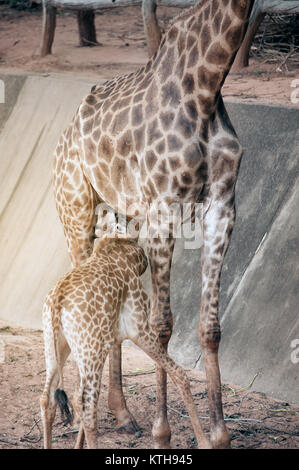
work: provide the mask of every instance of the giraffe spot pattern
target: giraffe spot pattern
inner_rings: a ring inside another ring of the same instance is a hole
[[[222,102],[220,90],[232,57],[244,34],[243,20],[245,16],[244,2],[231,0],[228,8],[223,9],[218,0],[207,0],[179,17],[164,36],[157,54],[135,73],[114,79],[92,89],[83,102],[72,123],[64,134],[56,150],[55,173],[55,192],[59,215],[64,224],[69,250],[77,264],[92,251],[90,227],[94,224],[93,212],[99,198],[114,205],[118,197],[128,196],[134,202],[139,198],[149,203],[160,197],[167,203],[189,200],[193,203],[214,196],[219,205],[219,216],[224,227],[220,240],[205,249],[211,258],[210,266],[204,268],[207,277],[206,287],[210,281],[208,295],[204,295],[203,311],[209,315],[218,313],[217,291],[219,264],[224,252],[224,243],[232,228],[235,180],[241,153],[239,144]],[[86,273],[86,279],[90,279],[93,297],[81,294],[85,291],[78,278],[73,278],[73,285],[78,284],[78,304],[84,311],[81,321],[85,328],[94,320],[94,337],[85,338],[77,354],[84,355],[84,345],[92,344],[93,352],[86,356],[86,361],[94,361],[99,355],[101,334],[112,344],[114,340],[111,324],[115,324],[116,299],[123,282],[124,264],[113,268],[115,276],[112,281],[109,269],[113,266],[113,261],[106,253],[109,267],[101,276],[105,285],[111,280],[105,302],[90,275],[90,265]],[[157,236],[151,243],[154,279],[153,285],[154,301],[153,312],[161,311],[159,321],[171,328],[171,315],[169,301],[169,271],[165,266],[169,251],[160,247]],[[99,380],[97,371],[88,376],[91,380]],[[67,307],[75,305],[69,298],[63,298]],[[102,306],[104,316],[101,321],[96,317]],[[91,400],[91,387],[85,397]],[[218,323],[212,321],[211,326],[216,330]],[[222,0],[221,5],[228,6],[228,0]],[[152,336],[142,331],[142,337]],[[137,210],[144,216],[147,211]],[[213,333],[207,335],[212,342]],[[128,279],[133,275],[129,269]],[[153,320],[157,325],[158,321],[154,316]],[[79,331],[75,333],[79,339]]]

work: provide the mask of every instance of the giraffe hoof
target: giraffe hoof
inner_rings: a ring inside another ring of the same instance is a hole
[[[231,449],[231,447],[230,442],[223,442],[221,443],[213,443],[212,448],[215,449]]]
[[[153,445],[154,443],[154,449],[171,449],[170,440],[169,438],[165,438],[165,439],[154,440]]]
[[[223,436],[219,437],[216,439],[212,437],[211,438],[212,449],[229,449],[231,448],[230,439],[229,435],[226,432]]]
[[[123,434],[134,434],[140,432],[140,429],[138,425],[135,420],[133,420],[129,422],[116,427],[117,432]]]
[[[198,449],[213,449],[213,447],[210,441],[206,438],[203,439],[202,438],[198,444]]]

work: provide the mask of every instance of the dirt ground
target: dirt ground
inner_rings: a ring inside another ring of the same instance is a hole
[[[147,53],[140,8],[115,9],[96,13],[97,38],[101,45],[96,47],[78,48],[78,29],[74,13],[63,12],[58,15],[53,54],[41,60],[38,54],[41,30],[41,11],[16,11],[0,5],[0,70],[19,72],[58,73],[74,74],[95,79],[108,78],[135,70],[147,60]],[[38,449],[42,447],[42,432],[39,407],[39,398],[45,379],[42,332],[12,326],[2,322],[0,326],[0,449],[16,449],[31,448]],[[293,449],[299,447],[299,406],[275,400],[260,393],[252,393],[252,386],[244,389],[228,384],[223,384],[223,397],[225,417],[231,436],[233,448],[261,449],[268,448]],[[141,428],[141,432],[134,435],[121,434],[115,431],[115,421],[107,406],[107,367],[104,373],[99,409],[98,442],[102,449],[152,449],[151,428],[155,407],[155,376],[152,361],[136,348],[126,345],[123,349],[124,392],[130,409],[134,414]],[[252,60],[248,69],[242,73],[229,75],[223,89],[223,94],[226,98],[265,103],[292,105],[290,97],[293,90],[291,83],[299,74],[299,69],[285,68],[281,63],[271,64],[263,63]],[[168,406],[169,420],[172,431],[172,447],[176,449],[195,448],[196,444],[193,431],[179,394],[169,379]],[[192,390],[205,430],[209,429],[209,411],[203,374],[188,370],[191,380]],[[53,446],[57,448],[72,448],[76,438],[77,427],[64,427],[58,413],[54,428]],[[74,363],[70,360],[65,368],[65,388],[71,398],[75,385]],[[165,28],[169,19],[177,13],[176,9],[159,8],[159,20]]]
[[[45,373],[42,332],[12,326],[0,321],[0,449],[41,449],[43,444],[39,404],[39,398],[44,385]],[[299,406],[276,400],[261,393],[252,392],[250,383],[246,389],[225,383],[222,387],[225,418],[232,440],[232,447],[236,449],[299,449]],[[108,375],[108,361],[106,361],[98,410],[98,444],[101,449],[152,449],[151,428],[155,411],[155,380],[154,365],[151,359],[133,345],[123,344],[123,387],[128,406],[141,428],[140,432],[132,435],[119,433],[115,429],[115,419],[107,407]],[[192,449],[196,447],[196,442],[191,424],[180,395],[170,378],[168,384],[168,414],[172,435],[172,449]],[[185,369],[191,381],[192,393],[205,431],[209,432],[209,413],[204,374],[190,369]],[[58,449],[74,447],[78,426],[64,426],[58,411],[53,430],[53,447]],[[76,385],[76,371],[74,362],[70,357],[64,369],[65,388],[70,400]]]

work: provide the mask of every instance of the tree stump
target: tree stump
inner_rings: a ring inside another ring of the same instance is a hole
[[[157,5],[155,0],[143,0],[142,5],[142,12],[143,16],[145,33],[147,41],[148,54],[150,58],[157,51],[160,44],[162,34],[157,21],[156,13]]]
[[[299,13],[299,1],[267,0],[255,0],[245,37],[237,54],[231,70],[232,72],[236,72],[247,66],[248,66],[250,49],[255,36],[260,25],[267,13],[274,14],[288,14]]]
[[[43,12],[42,35],[42,39],[40,51],[40,55],[43,57],[52,52],[52,46],[54,38],[56,23],[56,8],[44,2],[43,5]]]
[[[79,45],[83,47],[89,47],[98,45],[99,43],[97,42],[95,24],[95,14],[93,10],[80,10],[77,14],[77,19],[79,31]]]

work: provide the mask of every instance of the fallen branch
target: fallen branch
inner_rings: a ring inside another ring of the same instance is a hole
[[[146,370],[142,370],[134,372],[130,372],[126,374],[123,374],[123,377],[127,377],[143,375],[151,374],[156,372],[156,367],[152,368],[154,369]]]

